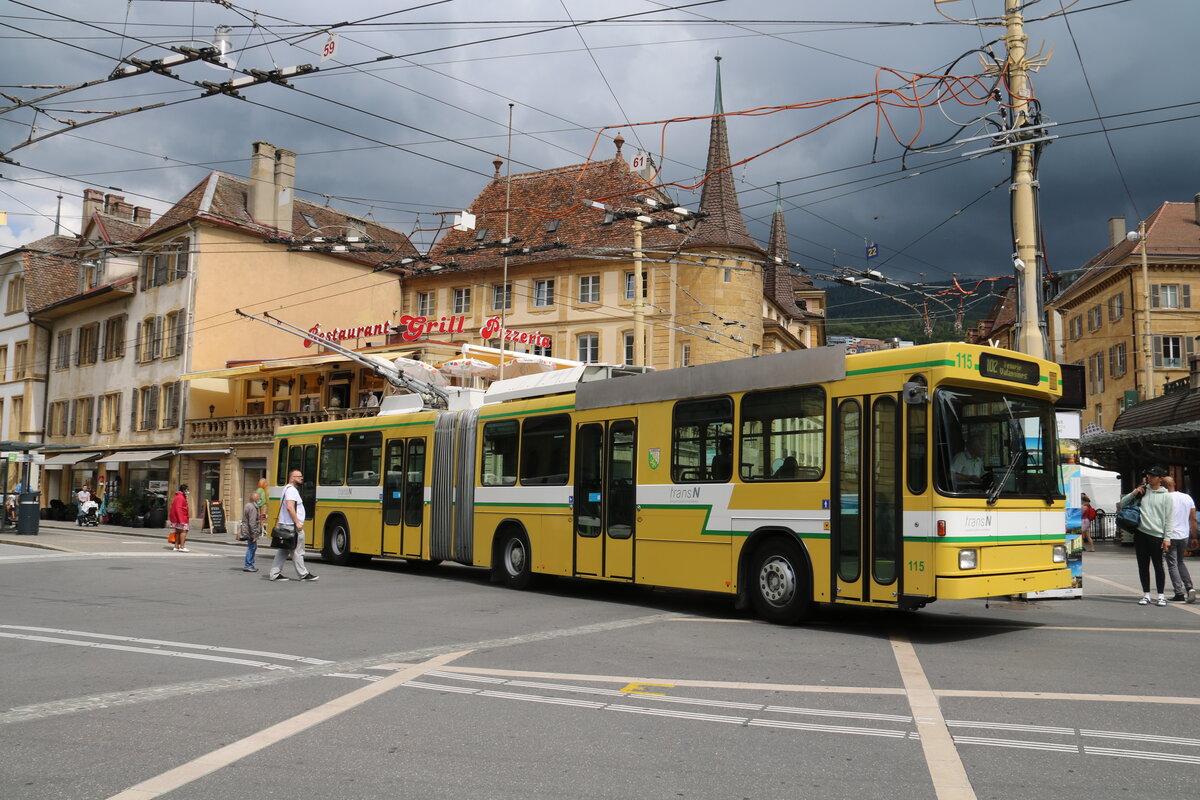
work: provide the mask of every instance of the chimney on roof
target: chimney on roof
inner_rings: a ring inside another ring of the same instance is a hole
[[[275,228],[291,234],[293,227],[294,181],[296,154],[292,151],[277,148],[274,171],[275,193]]]
[[[274,208],[274,170],[276,147],[266,142],[253,142],[253,149],[247,196],[247,212],[254,221],[264,225],[272,225],[275,217]]]
[[[104,197],[102,192],[97,189],[85,189],[83,193],[82,216],[84,227],[96,211],[100,211],[103,207]]]
[[[1126,221],[1125,217],[1113,217],[1108,220],[1109,246],[1113,248],[1125,240],[1127,232]]]
[[[501,172],[500,171],[503,164],[503,160],[497,155],[493,161],[494,171],[493,180],[500,180],[501,176]]]
[[[623,158],[622,153],[622,147],[626,140],[618,133],[614,139],[614,143],[616,148],[616,158]]]
[[[1195,219],[1198,225],[1200,222],[1200,194],[1196,194],[1194,197],[1194,205]]]
[[[120,199],[113,204],[109,211],[111,215],[122,219],[132,221],[134,209],[133,205]]]
[[[123,205],[128,205],[124,201],[124,196],[115,194],[106,194],[104,197],[104,213],[113,216],[120,216],[119,207]]]
[[[135,207],[133,211],[133,220],[135,224],[142,225],[149,225],[151,220],[151,210],[147,207]]]

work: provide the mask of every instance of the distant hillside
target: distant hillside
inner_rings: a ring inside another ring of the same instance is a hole
[[[960,341],[965,331],[977,323],[990,308],[989,303],[979,303],[966,314],[961,332],[955,329],[953,316],[942,304],[926,300],[933,324],[933,337],[925,336],[923,316],[910,306],[859,288],[840,284],[832,284],[824,287],[827,294],[827,334],[871,338],[898,338],[919,343]],[[922,300],[887,284],[871,284],[869,288],[888,294],[895,294],[920,308]]]

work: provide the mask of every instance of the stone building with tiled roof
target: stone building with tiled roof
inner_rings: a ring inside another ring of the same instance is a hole
[[[698,219],[671,214],[674,202],[632,170],[621,153],[623,138],[615,138],[616,152],[612,159],[507,176],[497,158],[493,177],[467,209],[474,222],[446,231],[405,283],[404,312],[410,319],[451,320],[462,340],[575,360],[651,365],[659,370],[822,344],[823,292],[796,282],[789,268],[778,268],[747,232],[733,181],[718,69],[715,107]],[[640,293],[634,288],[642,274]]]
[[[396,272],[378,267],[384,262],[418,255],[405,234],[347,213],[294,198],[295,154],[263,142],[254,144],[249,181],[213,171],[155,221],[115,196],[85,195],[85,230],[72,259],[75,288],[36,309],[36,320],[50,331],[46,442],[76,447],[55,457],[61,470],[47,473],[46,499],[68,500],[71,487],[103,478],[112,495],[163,489],[180,481],[193,485],[193,517],[203,517],[202,502],[211,498],[237,509],[264,473],[275,426],[304,420],[288,415],[346,405],[360,378],[329,380],[334,364],[296,336],[240,317],[235,310],[267,311],[303,329],[352,331],[351,347],[373,335],[382,345],[399,306]],[[303,356],[323,363],[306,372],[253,380],[212,377],[232,364]]]
[[[1109,220],[1109,246],[1084,265],[1076,278],[1047,303],[1053,359],[1086,366],[1088,406],[1082,420],[1109,430],[1124,407],[1162,394],[1164,384],[1187,377],[1190,356],[1197,351],[1196,339],[1200,332],[1200,298],[1193,300],[1193,291],[1200,287],[1200,195],[1191,203],[1165,202],[1147,218],[1144,242],[1127,237],[1124,218]],[[1147,265],[1143,277],[1142,247]]]
[[[0,291],[6,302],[0,325],[0,440],[41,442],[42,413],[46,382],[45,363],[49,340],[45,332],[32,322],[29,311],[42,303],[66,296],[75,290],[73,253],[78,241],[72,237],[52,235],[0,254]],[[19,479],[17,464],[0,474],[0,491],[12,488]]]

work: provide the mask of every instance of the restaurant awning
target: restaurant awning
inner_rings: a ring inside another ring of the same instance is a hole
[[[99,452],[71,452],[69,453],[62,453],[46,457],[43,467],[50,469],[61,469],[66,465],[71,465],[82,462],[95,461],[97,457],[102,454]]]
[[[346,356],[334,353],[328,354],[267,360],[231,367],[186,373],[180,376],[181,380],[198,380],[214,378],[229,378],[259,374],[270,371],[274,371],[346,361],[351,361]],[[409,346],[404,348],[362,353],[364,355],[372,355],[388,360],[412,354],[417,348]]]
[[[177,451],[173,450],[162,450],[160,451],[120,451],[109,454],[98,460],[108,463],[138,462],[145,461],[152,461],[173,455]]]

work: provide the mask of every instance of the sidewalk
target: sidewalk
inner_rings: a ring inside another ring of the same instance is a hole
[[[6,528],[0,531],[0,543],[12,545],[55,550],[67,549],[60,546],[64,534],[73,533],[101,533],[129,538],[134,537],[160,540],[166,545],[168,532],[167,528],[138,528],[103,524],[92,527],[81,527],[72,522],[52,520],[40,520],[39,535],[17,535],[15,528]],[[189,532],[187,541],[195,543],[217,544],[245,548],[245,542],[235,540],[232,533],[216,534],[198,530]]]

